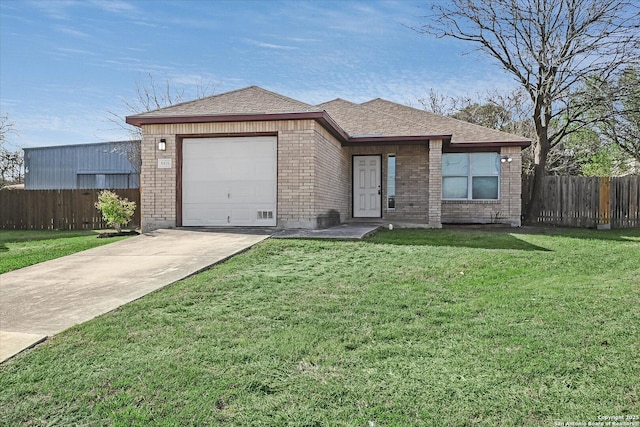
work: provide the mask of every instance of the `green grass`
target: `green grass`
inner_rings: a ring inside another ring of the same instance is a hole
[[[552,426],[556,422],[597,422],[599,416],[640,415],[640,230],[584,231],[551,230],[529,234],[449,230],[397,230],[381,232],[364,242],[269,240],[217,267],[187,279],[66,332],[0,366],[0,423],[7,425],[117,425],[370,426]]]
[[[99,232],[82,230],[76,231],[49,231],[43,230],[29,231],[0,230],[0,274],[52,259],[120,240],[124,237],[97,239]]]

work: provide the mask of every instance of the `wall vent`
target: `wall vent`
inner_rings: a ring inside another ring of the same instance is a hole
[[[260,219],[264,220],[269,219],[273,219],[273,211],[258,211],[257,214],[257,218]]]

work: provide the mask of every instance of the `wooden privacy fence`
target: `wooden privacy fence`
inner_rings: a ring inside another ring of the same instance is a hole
[[[16,190],[8,191],[0,191],[0,229],[33,230],[67,230],[90,229],[102,229],[109,228],[100,213],[95,207],[100,190]],[[140,225],[140,189],[114,189],[112,191],[120,196],[136,203],[136,210],[133,218],[129,226]]]
[[[613,228],[627,228],[640,227],[640,176],[614,177],[546,176],[544,180],[542,199],[542,207],[538,220],[538,224],[574,227],[592,228],[609,225]],[[533,177],[524,175],[523,179],[522,194],[522,212],[524,213],[530,200],[533,184]]]

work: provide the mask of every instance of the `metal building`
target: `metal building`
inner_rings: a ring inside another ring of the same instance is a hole
[[[140,141],[126,141],[71,145],[29,148],[24,148],[25,182],[25,190],[58,189],[96,189],[139,188],[139,161]]]

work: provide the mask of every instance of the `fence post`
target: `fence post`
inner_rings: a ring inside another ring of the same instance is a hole
[[[598,230],[607,230],[611,229],[610,212],[610,177],[600,177],[599,196],[599,217],[597,227]]]

